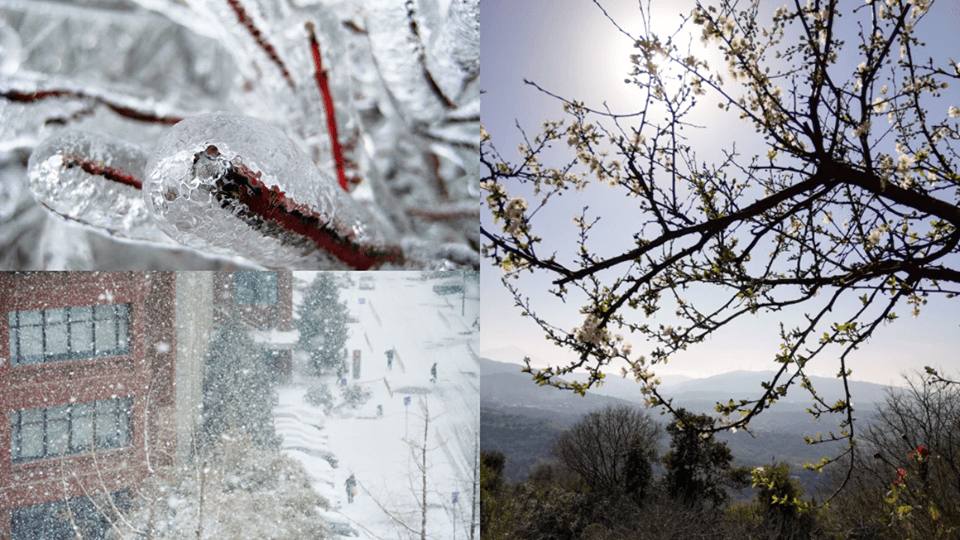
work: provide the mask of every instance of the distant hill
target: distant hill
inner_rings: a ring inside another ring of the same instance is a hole
[[[607,374],[601,385],[592,387],[588,392],[627,400],[638,403],[642,403],[641,384],[637,382],[631,377],[624,377],[619,374]],[[679,375],[665,375],[661,377],[661,388],[668,389],[693,379],[690,377]],[[585,383],[590,375],[583,373],[575,373],[565,377],[572,382]]]
[[[727,402],[731,399],[758,399],[763,393],[762,382],[772,379],[774,371],[744,371],[740,370],[697,379],[681,376],[664,376],[660,389],[665,396],[674,398],[676,403],[695,402]],[[629,378],[625,379],[618,375],[608,375],[601,386],[589,389],[588,395],[612,397],[636,403],[642,403],[639,384]],[[848,381],[855,408],[873,408],[873,403],[882,401],[886,395],[886,386],[867,382]],[[526,389],[557,390],[550,388],[540,388],[532,383],[530,375],[521,373],[522,365],[515,363],[481,358],[481,376],[508,373],[520,375],[528,382]],[[809,378],[819,395],[827,402],[832,404],[843,397],[843,383],[841,379],[815,376]],[[811,397],[807,391],[794,384],[785,398],[781,399],[781,403],[803,404],[802,411],[809,407]],[[588,374],[573,373],[564,376],[563,380],[570,382],[586,382]],[[523,352],[515,348],[496,349],[495,351],[510,351],[509,357],[523,357]],[[522,392],[526,388],[520,385],[509,389]]]
[[[669,387],[669,394],[679,401],[694,399],[698,400],[727,401],[731,399],[757,399],[764,393],[761,382],[770,380],[775,372],[734,371],[700,379],[692,379]],[[848,381],[855,408],[859,404],[865,406],[872,406],[874,402],[882,401],[886,395],[886,387],[878,384],[856,381]],[[826,402],[833,403],[844,396],[842,379],[821,377],[809,377],[815,389]],[[810,401],[810,394],[795,384],[791,387],[787,396],[780,401],[784,402],[801,402],[806,403]]]
[[[585,397],[551,387],[536,385],[518,364],[481,358],[481,449],[500,449],[508,456],[508,477],[515,480],[525,478],[529,468],[538,459],[548,459],[550,446],[562,430],[576,423],[587,413],[611,405],[628,404],[638,408],[640,397],[636,383],[612,376],[598,389],[591,389]],[[728,442],[739,464],[755,466],[770,463],[773,459],[789,461],[796,468],[806,461],[816,462],[821,457],[834,454],[840,447],[804,445],[802,437],[839,431],[838,424],[842,418],[825,416],[817,421],[805,410],[812,405],[809,392],[795,385],[785,399],[779,401],[752,421],[750,426],[755,438],[744,432],[721,434],[719,438]],[[715,403],[738,399],[756,399],[763,393],[760,382],[772,377],[773,372],[736,371],[701,379],[682,380],[663,389],[666,396],[674,398],[674,404],[698,413],[715,413]],[[856,419],[869,422],[877,412],[873,402],[882,401],[886,394],[886,387],[870,383],[850,381]],[[842,396],[842,381],[833,378],[811,377],[814,387],[827,403],[833,403]],[[600,390],[636,397],[627,400],[600,394]],[[657,421],[666,422],[669,417],[659,415],[659,410],[650,410]],[[578,380],[568,376],[566,380]]]
[[[591,394],[581,396],[569,391],[562,391],[550,386],[538,386],[531,379],[530,374],[521,372],[521,365],[480,358],[481,382],[481,450],[499,450],[508,457],[504,475],[513,480],[525,479],[531,466],[539,459],[550,459],[549,449],[563,430],[579,421],[585,414],[612,405],[638,405],[621,399]]]
[[[524,359],[529,357],[533,363],[544,363],[540,359],[528,354],[524,351],[516,347],[510,346],[484,350],[480,351],[480,356],[495,362],[505,364],[507,363],[517,365],[521,365]]]
[[[481,406],[481,451],[498,450],[504,453],[507,457],[504,473],[506,477],[513,481],[525,480],[531,467],[539,460],[546,460],[551,457],[549,451],[556,439],[562,432],[562,428],[546,418],[537,419],[518,414],[509,414],[483,406]]]
[[[517,362],[530,355],[525,355],[520,349],[512,347],[488,351],[483,353],[485,364],[481,366],[481,375],[492,375],[498,373],[519,373],[524,366]],[[588,392],[595,395],[613,397],[634,402],[642,401],[640,397],[640,385],[631,378],[625,378],[617,374],[608,374],[602,385],[591,388]],[[666,388],[691,380],[691,377],[679,375],[668,375],[660,378],[664,381],[662,386]],[[584,373],[573,373],[564,376],[564,381],[586,383],[589,374]],[[543,364],[541,360],[531,357],[533,365]],[[516,361],[501,361],[496,358],[505,358],[516,359]],[[487,354],[496,355],[492,360]],[[525,375],[529,381],[531,376]]]
[[[523,374],[521,370],[524,366],[515,363],[511,363],[492,360],[485,357],[481,357],[480,362],[480,366],[481,376],[488,375],[492,375],[502,373],[508,373],[521,374],[527,376],[529,379],[529,375]]]
[[[562,391],[550,386],[539,386],[533,382],[530,375],[520,371],[521,366],[480,358],[481,377],[480,392],[481,406],[507,413],[518,414],[534,418],[546,419],[557,425],[568,426],[578,421],[580,417],[592,411],[601,409],[609,405],[615,406],[623,404],[637,406],[635,402],[588,393],[585,397],[569,391]]]

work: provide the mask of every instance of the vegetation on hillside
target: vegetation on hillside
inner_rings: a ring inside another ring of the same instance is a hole
[[[606,419],[618,414],[613,407],[588,416],[558,438],[552,449],[553,460],[536,463],[525,481],[511,482],[504,474],[508,460],[502,451],[483,451],[481,462],[481,537],[498,540],[587,538],[612,540],[707,539],[803,540],[883,540],[956,538],[960,530],[960,386],[929,373],[909,379],[904,389],[891,389],[885,402],[879,406],[878,421],[866,430],[859,443],[863,449],[853,468],[832,469],[820,474],[822,483],[828,484],[821,494],[806,490],[797,473],[816,474],[777,460],[749,469],[733,466],[735,456],[723,441],[695,429],[698,423],[709,421],[702,415],[685,412],[667,427],[671,450],[664,453],[656,443],[661,433],[652,429],[643,445],[622,445],[612,439],[600,449],[581,445],[581,457],[562,442],[583,433],[602,433]],[[627,464],[615,481],[598,481],[614,447],[616,457]],[[638,419],[636,425],[654,425],[649,417]],[[641,440],[626,434],[625,440]]]

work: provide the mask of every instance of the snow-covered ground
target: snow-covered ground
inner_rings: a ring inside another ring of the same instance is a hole
[[[313,379],[295,373],[293,382],[279,388],[279,402],[274,411],[277,433],[283,437],[282,450],[305,465],[315,490],[330,501],[332,509],[324,515],[337,533],[359,535],[360,539],[420,538],[423,479],[418,463],[422,460],[425,417],[429,415],[426,451],[427,537],[437,539],[470,538],[475,460],[479,423],[479,329],[473,327],[479,312],[479,296],[475,281],[467,280],[466,302],[461,305],[461,294],[437,295],[432,288],[439,283],[460,282],[459,278],[419,280],[420,272],[376,272],[374,290],[341,289],[341,300],[346,300],[351,314],[360,321],[350,324],[348,386],[358,385],[373,395],[360,409],[345,408],[326,416],[322,408],[309,405],[302,399],[309,388],[326,382],[338,403],[341,399],[334,375]],[[345,482],[352,473],[356,478],[359,492],[353,503],[348,503]],[[362,357],[359,378],[354,379],[351,364],[356,350]],[[385,351],[395,349],[392,369],[388,369]],[[437,382],[431,382],[431,365],[437,364]],[[312,280],[312,273],[297,273],[299,279]],[[452,502],[456,491],[459,502]]]

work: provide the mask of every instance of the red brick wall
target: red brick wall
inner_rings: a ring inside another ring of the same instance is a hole
[[[171,463],[176,449],[174,378],[176,349],[175,312],[175,274],[167,272],[40,272],[36,273],[0,273],[0,412],[0,536],[9,532],[9,508],[57,500],[82,494],[81,484],[88,490],[103,492],[136,485],[146,474],[148,454],[154,466]],[[129,303],[129,353],[125,355],[14,367],[10,365],[9,325],[8,312],[15,311],[119,303]],[[59,459],[12,464],[10,410],[52,407],[75,401],[92,401],[124,397],[132,398],[131,443],[128,447],[97,453],[76,455]]]
[[[270,329],[274,328],[285,331],[292,330],[292,273],[288,271],[278,271],[278,291],[276,304],[235,304],[235,284],[233,272],[217,272],[214,279],[215,325],[225,324],[234,312],[251,326],[258,329]]]

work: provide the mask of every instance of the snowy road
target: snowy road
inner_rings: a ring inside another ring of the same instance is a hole
[[[316,491],[331,502],[332,510],[325,515],[339,532],[355,531],[362,539],[419,538],[422,524],[423,477],[419,468],[423,455],[425,420],[429,416],[426,461],[427,506],[426,519],[427,538],[470,538],[472,489],[479,422],[479,366],[475,352],[479,345],[479,332],[472,327],[479,311],[478,293],[468,279],[467,300],[462,304],[460,294],[436,295],[432,286],[460,279],[418,281],[419,272],[376,273],[374,290],[343,289],[340,296],[360,322],[352,324],[347,346],[351,360],[356,349],[362,356],[360,378],[348,374],[348,385],[360,385],[373,396],[359,410],[345,408],[326,417],[322,409],[305,404],[302,397],[310,386],[326,382],[339,400],[339,388],[332,377],[281,387],[275,418],[277,433],[283,437],[283,451],[304,464]],[[358,484],[358,496],[349,504],[344,483],[354,473]],[[388,369],[385,351],[392,348],[396,351],[392,369]],[[430,382],[432,365],[437,364],[437,382]],[[456,491],[459,502],[452,503]],[[378,417],[378,404],[384,412]],[[313,279],[308,273],[299,277]]]

